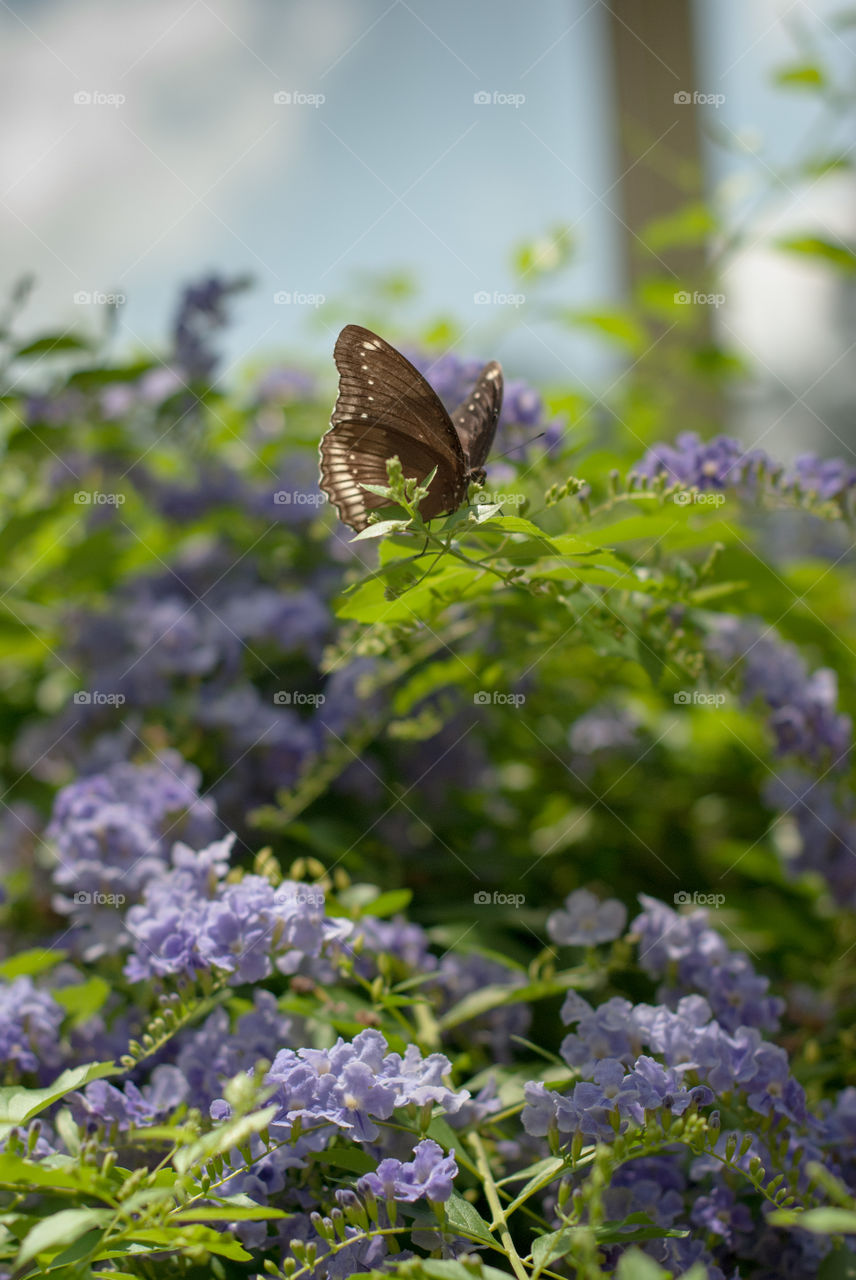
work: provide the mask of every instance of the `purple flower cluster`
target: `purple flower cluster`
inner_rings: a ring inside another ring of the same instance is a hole
[[[59,1031],[65,1015],[62,1007],[49,992],[37,990],[31,976],[22,975],[7,983],[0,984],[0,1059],[5,1065],[5,1071],[18,1076],[22,1073],[37,1073],[41,1079],[50,1074],[61,1060]]]
[[[101,1126],[108,1127],[115,1124],[119,1132],[127,1131],[131,1125],[146,1127],[171,1114],[188,1096],[187,1082],[180,1070],[172,1064],[160,1064],[153,1069],[149,1083],[140,1087],[127,1080],[121,1089],[103,1080],[89,1082],[83,1092],[70,1095],[73,1116],[76,1122],[90,1132]]]
[[[745,702],[762,701],[769,707],[768,724],[774,736],[779,756],[788,761],[787,767],[779,769],[764,789],[769,804],[790,814],[800,836],[800,851],[786,862],[788,873],[816,872],[824,878],[838,901],[851,906],[856,902],[856,806],[843,777],[851,756],[852,724],[850,717],[838,711],[836,674],[825,667],[810,673],[795,648],[752,625],[725,618],[718,620],[708,640],[708,648],[718,661],[740,666],[742,695]]]
[[[212,338],[225,327],[229,317],[226,303],[233,295],[245,288],[248,282],[243,277],[228,281],[214,274],[186,286],[180,298],[173,328],[173,360],[189,380],[210,379],[216,369],[217,356],[211,345]]]
[[[127,583],[108,615],[87,613],[71,620],[69,663],[86,674],[83,680],[114,698],[71,705],[54,721],[37,725],[18,741],[16,757],[23,769],[38,759],[55,770],[70,757],[90,770],[102,767],[102,760],[134,755],[144,723],[155,715],[169,725],[175,738],[204,734],[206,757],[216,780],[213,791],[226,823],[237,830],[249,809],[271,801],[277,789],[291,787],[328,740],[327,717],[336,733],[346,729],[348,711],[359,714],[359,698],[349,686],[349,667],[342,666],[330,680],[330,691],[317,668],[331,625],[329,610],[317,590],[270,587],[248,558],[235,565],[223,548],[185,559],[168,572]],[[366,664],[358,659],[353,665],[361,672]]]
[[[704,996],[718,1022],[725,1030],[734,1032],[742,1025],[775,1032],[784,1006],[783,1000],[769,995],[769,980],[756,974],[746,954],[729,951],[718,932],[709,926],[707,910],[699,909],[687,914],[680,914],[654,898],[639,895],[644,910],[632,923],[632,931],[638,938],[639,965],[648,975],[664,980],[657,992],[658,999],[671,1006],[687,993],[699,993]]]
[[[704,442],[696,432],[683,432],[678,435],[673,444],[659,443],[651,447],[634,470],[639,475],[654,477],[665,474],[668,484],[679,484],[704,490],[720,490],[730,487],[737,487],[756,476],[759,466],[768,464],[767,455],[761,450],[746,450],[737,439],[721,435]]]
[[[607,1082],[595,1074],[608,1062],[610,1072],[617,1073],[616,1063],[631,1074],[623,1083],[616,1077],[609,1080],[630,1116],[643,1085],[662,1090],[664,1099],[671,1094],[681,1077],[691,1072],[718,1095],[736,1089],[744,1092],[749,1108],[758,1114],[801,1124],[807,1120],[803,1088],[791,1076],[785,1050],[764,1040],[757,1028],[741,1025],[732,1034],[713,1018],[709,1004],[700,994],[679,999],[676,1009],[633,1003],[615,996],[595,1009],[575,992],[570,992],[561,1011],[564,1023],[577,1022],[577,1030],[564,1038],[561,1048],[562,1057],[584,1077],[591,1076],[599,1085]],[[654,1078],[650,1059],[640,1056],[644,1048],[663,1058],[667,1074]],[[678,1088],[673,1096],[683,1099],[683,1093]]]
[[[73,919],[88,957],[115,950],[123,937],[117,926],[116,908],[140,900],[146,886],[165,871],[169,849],[177,839],[198,846],[212,839],[219,826],[212,802],[198,795],[199,772],[170,750],[145,765],[121,763],[61,788],[56,797],[52,817],[46,832],[56,851],[57,865],[53,874],[54,885],[62,892],[55,897],[55,909]]]
[[[331,1049],[280,1049],[265,1079],[277,1087],[271,1101],[280,1108],[269,1127],[280,1137],[290,1138],[298,1121],[301,1143],[308,1143],[306,1150],[321,1150],[337,1132],[359,1142],[375,1142],[381,1136],[377,1121],[389,1120],[397,1108],[412,1106],[420,1111],[437,1105],[452,1115],[470,1098],[468,1091],[453,1091],[443,1080],[452,1068],[448,1058],[436,1052],[424,1058],[417,1047],[409,1044],[403,1056],[390,1051],[382,1033],[366,1029],[349,1044],[340,1038]],[[223,1101],[213,1104],[212,1115],[217,1121],[229,1115],[228,1105]]]
[[[143,901],[128,911],[125,924],[135,943],[124,970],[131,982],[164,975],[192,975],[199,970],[216,968],[229,974],[233,984],[258,982],[270,975],[274,966],[281,972],[294,973],[307,958],[317,958],[328,941],[340,944],[353,927],[348,920],[333,921],[324,916],[324,892],[301,883],[285,881],[275,888],[263,876],[247,875],[233,884],[225,880],[233,839],[231,835],[198,853],[179,843],[173,850],[170,868],[147,884]]]
[[[651,477],[666,475],[667,483],[708,490],[723,490],[727,488],[748,491],[754,490],[762,471],[775,478],[774,483],[783,492],[795,486],[826,500],[840,497],[856,484],[856,469],[841,459],[823,459],[812,453],[802,455],[787,469],[780,468],[763,449],[746,449],[736,438],[720,435],[705,441],[695,432],[682,432],[673,443],[658,443],[651,447],[634,469],[635,474]]]
[[[721,661],[733,665],[740,664],[743,702],[763,701],[770,710],[769,725],[775,736],[778,754],[802,757],[816,763],[829,763],[835,768],[843,768],[852,738],[852,721],[837,710],[838,691],[836,673],[830,669],[822,668],[810,673],[796,648],[785,643],[770,631],[762,632],[758,626],[725,616],[716,620],[708,642],[709,651]]]
[[[438,1143],[426,1138],[416,1145],[413,1151],[413,1160],[404,1162],[393,1158],[384,1159],[378,1165],[376,1171],[365,1175],[358,1180],[356,1187],[358,1194],[408,1203],[421,1199],[437,1202],[447,1201],[451,1196],[454,1179],[458,1171],[452,1148],[446,1156]]]

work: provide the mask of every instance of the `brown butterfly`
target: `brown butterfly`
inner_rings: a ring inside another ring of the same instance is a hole
[[[366,528],[370,511],[390,504],[388,500],[365,490],[362,484],[388,485],[387,460],[397,454],[405,477],[423,480],[437,468],[427,495],[419,507],[424,519],[454,511],[464,502],[470,482],[484,483],[484,465],[493,441],[501,409],[503,389],[502,369],[496,361],[485,364],[469,397],[450,416],[431,386],[405,357],[377,334],[360,326],[350,324],[341,331],[333,353],[339,374],[339,391],[329,429],[321,440],[321,485],[343,521],[357,531]]]

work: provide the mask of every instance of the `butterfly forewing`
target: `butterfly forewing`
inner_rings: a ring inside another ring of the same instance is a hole
[[[364,491],[362,484],[388,484],[386,461],[397,454],[405,476],[423,480],[436,467],[437,473],[419,510],[425,519],[456,508],[465,498],[467,465],[464,450],[451,420],[435,392],[411,363],[382,338],[361,326],[349,325],[342,330],[333,352],[339,374],[339,393],[328,431],[321,441],[321,485],[336,507],[342,520],[357,530],[367,526],[369,511],[388,504],[382,498]]]
[[[502,406],[503,390],[503,380],[501,366],[494,361],[484,366],[475,385],[470,394],[452,414],[452,421],[471,470],[479,470],[486,460],[493,442]]]

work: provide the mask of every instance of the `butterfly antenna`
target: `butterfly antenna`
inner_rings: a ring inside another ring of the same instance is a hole
[[[496,461],[504,457],[517,450],[524,448],[535,441],[545,436],[547,432],[543,431],[528,440],[522,442],[513,446],[500,455],[495,455],[491,461]]]

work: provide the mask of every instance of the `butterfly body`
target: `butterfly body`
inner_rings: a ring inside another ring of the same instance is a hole
[[[388,504],[385,499],[362,488],[365,484],[388,485],[387,460],[398,455],[404,476],[423,481],[436,469],[436,473],[419,511],[425,519],[456,510],[465,501],[469,483],[485,481],[484,465],[495,433],[502,402],[502,371],[495,361],[485,366],[469,397],[450,416],[429,384],[405,357],[377,334],[360,326],[348,325],[340,333],[333,353],[339,374],[339,392],[329,429],[321,440],[321,486],[345,523],[358,530],[366,528],[371,511]]]

